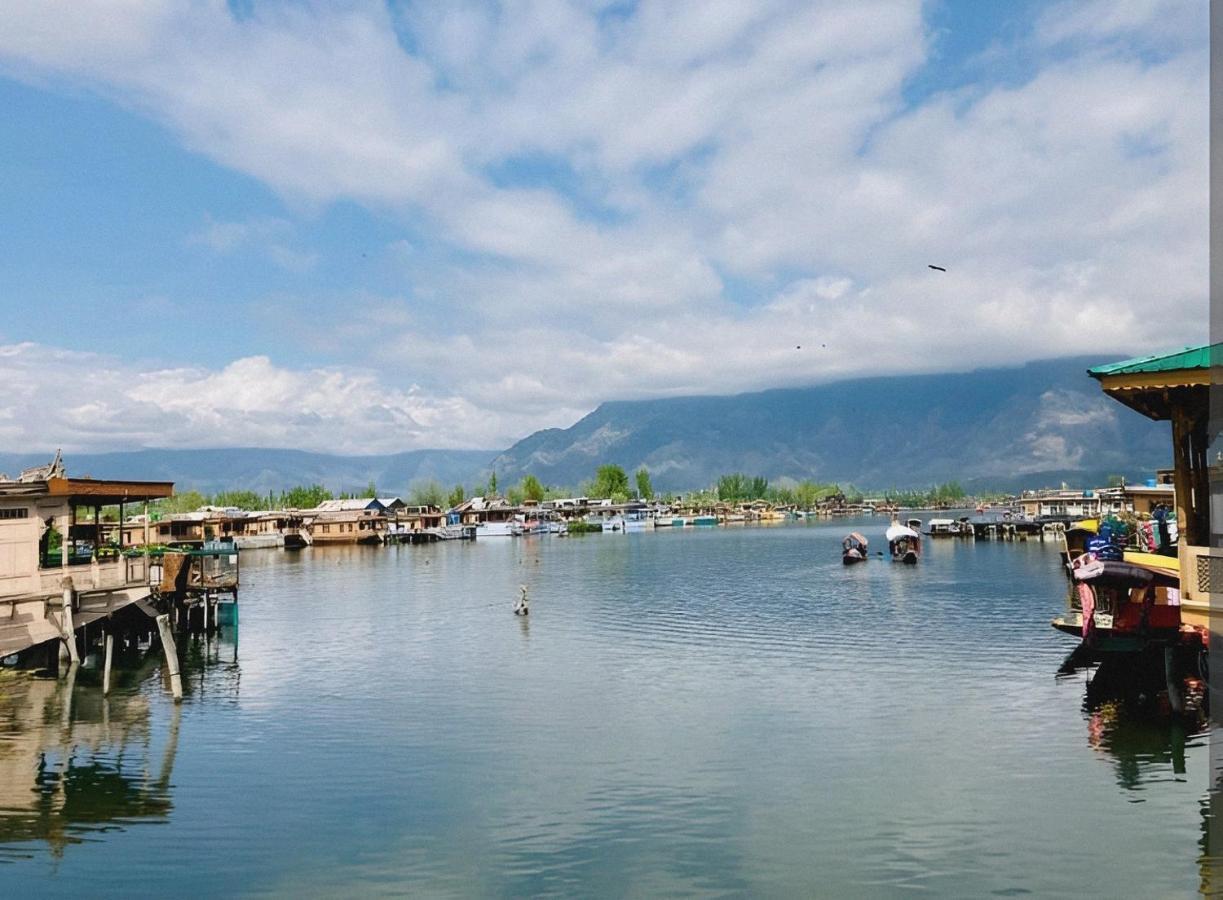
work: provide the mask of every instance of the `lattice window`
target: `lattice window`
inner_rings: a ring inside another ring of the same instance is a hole
[[[1196,570],[1197,590],[1201,593],[1211,593],[1213,585],[1217,584],[1223,590],[1223,557],[1201,555],[1196,558]]]
[[[28,508],[0,508],[0,520],[24,519],[29,517],[29,512]]]

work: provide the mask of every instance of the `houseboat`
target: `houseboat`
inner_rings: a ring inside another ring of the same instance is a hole
[[[388,521],[384,508],[377,499],[327,500],[303,514],[313,545],[320,546],[335,544],[382,544],[385,539]]]

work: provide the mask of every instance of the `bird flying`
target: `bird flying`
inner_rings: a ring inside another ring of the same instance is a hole
[[[945,268],[937,265],[929,264],[928,267],[929,269],[944,272],[948,271]]]

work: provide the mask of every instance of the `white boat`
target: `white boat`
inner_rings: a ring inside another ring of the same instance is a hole
[[[654,521],[645,510],[638,510],[627,513],[623,518],[623,530],[626,532],[636,532],[643,531],[653,528]]]
[[[936,537],[950,537],[959,536],[960,532],[960,525],[956,520],[948,518],[931,518],[927,523],[927,529],[925,533],[929,536]]]

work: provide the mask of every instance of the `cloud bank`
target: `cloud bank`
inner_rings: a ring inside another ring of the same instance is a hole
[[[1050,4],[1022,35],[962,63],[972,76],[917,94],[921,75],[944,69],[943,44],[916,0],[670,3],[535,2],[418,4],[261,2],[237,16],[225,2],[9,3],[0,39],[3,72],[51,90],[83,86],[164,125],[190,150],[274,188],[291,217],[347,201],[430,239],[393,242],[379,251],[410,285],[403,298],[340,295],[325,329],[330,368],[311,365],[309,342],[275,348],[287,368],[256,357],[213,371],[86,361],[105,375],[82,388],[82,402],[50,422],[32,413],[48,389],[33,360],[49,353],[71,368],[84,358],[55,348],[10,345],[0,358],[21,381],[0,416],[4,440],[189,445],[262,440],[320,447],[500,446],[541,425],[565,425],[604,399],[745,390],[871,373],[955,369],[1073,353],[1150,351],[1197,341],[1205,332],[1207,255],[1207,53],[1204,5],[1162,2]],[[286,269],[309,272],[316,256],[293,247],[284,218],[238,223],[211,221],[194,237],[224,260],[239,242],[257,242]]]

